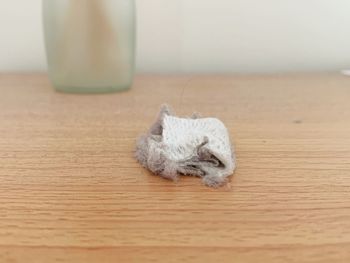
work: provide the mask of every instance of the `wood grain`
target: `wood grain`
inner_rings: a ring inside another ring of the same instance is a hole
[[[51,89],[46,76],[35,74],[20,75],[1,74],[0,82],[0,262],[240,262],[350,262],[350,79],[336,74],[257,76],[138,76],[132,91],[110,95],[71,95],[56,93]],[[183,178],[176,184],[148,174],[133,158],[135,138],[147,128],[163,102],[171,104],[180,115],[188,115],[193,111],[199,111],[205,116],[219,117],[226,123],[235,142],[238,159],[238,169],[230,184],[217,190],[204,187],[198,178]]]

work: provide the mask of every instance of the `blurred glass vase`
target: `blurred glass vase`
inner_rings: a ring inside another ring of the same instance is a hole
[[[135,46],[135,0],[43,0],[43,19],[49,76],[54,86],[58,91],[76,93],[95,93],[112,92],[126,89],[131,86],[134,74]]]

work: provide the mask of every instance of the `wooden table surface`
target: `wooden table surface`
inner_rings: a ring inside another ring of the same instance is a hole
[[[56,93],[52,90],[45,75],[31,75],[1,74],[0,79],[0,262],[44,262],[249,262],[350,262],[350,78],[336,74],[308,75],[245,76],[138,76],[131,91],[110,95],[71,95]],[[154,119],[160,104],[168,102],[181,115],[188,115],[193,111],[199,111],[205,116],[216,116],[225,122],[236,145],[238,169],[230,184],[220,189],[210,189],[202,185],[199,178],[184,178],[175,183],[153,176],[141,167],[133,158],[136,137],[145,130]]]

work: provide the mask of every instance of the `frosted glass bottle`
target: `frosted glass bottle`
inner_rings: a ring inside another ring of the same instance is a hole
[[[135,0],[43,0],[43,18],[49,76],[55,88],[59,91],[77,93],[98,93],[118,91],[129,88],[132,84],[134,73],[135,47]]]

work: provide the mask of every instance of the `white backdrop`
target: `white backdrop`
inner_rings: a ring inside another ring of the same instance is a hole
[[[254,72],[339,70],[350,66],[350,0],[198,0],[136,0],[138,8],[138,55],[137,66],[139,71],[146,72]],[[46,69],[41,22],[41,0],[0,0],[0,71],[42,71]]]

